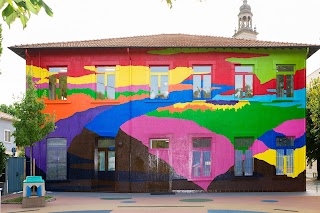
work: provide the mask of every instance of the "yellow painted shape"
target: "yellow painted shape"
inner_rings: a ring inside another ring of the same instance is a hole
[[[289,177],[295,178],[300,174],[305,171],[306,167],[306,147],[304,146],[305,147],[295,149],[294,152],[294,173],[292,174],[287,174],[286,169],[286,155],[284,158],[284,174],[288,176]],[[271,165],[276,166],[276,150],[272,149],[270,149],[262,153],[260,153],[255,155],[254,158],[265,161],[266,162]]]
[[[94,66],[84,66],[84,70],[85,69],[89,71],[96,72],[96,67]]]
[[[40,80],[35,83],[37,84],[48,83],[49,71],[47,69],[35,66],[30,65],[26,65],[26,72],[27,74],[31,74],[34,78],[39,78]]]
[[[169,85],[173,85],[181,83],[183,81],[190,76],[193,72],[193,71],[191,67],[176,67],[175,69],[171,70],[169,70]]]
[[[190,107],[191,109],[194,105],[195,107],[199,106],[202,106],[208,108],[206,109],[217,110],[226,110],[235,109],[236,111],[239,109],[240,109],[246,105],[248,105],[251,103],[248,101],[243,101],[236,103],[238,104],[232,105],[218,105],[207,103],[204,101],[192,101],[194,102],[184,103],[178,103],[173,105],[174,108],[181,109],[188,108]]]

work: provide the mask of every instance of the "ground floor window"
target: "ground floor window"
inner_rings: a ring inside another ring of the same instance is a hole
[[[254,142],[254,138],[252,137],[236,137],[235,140],[235,156],[234,175],[237,176],[252,176],[253,174],[253,155],[252,150],[248,150],[248,149],[252,144]]]
[[[67,178],[67,140],[64,138],[51,138],[47,139],[47,169],[46,180],[66,180]]]
[[[279,136],[281,137],[276,137],[276,175],[292,174],[294,173],[294,137]]]
[[[98,139],[98,171],[102,172],[103,171],[115,171],[115,139],[111,138],[102,138]]]
[[[195,178],[206,177],[210,177],[211,175],[211,138],[204,138],[198,137],[200,138],[193,138],[192,141],[192,177]]]

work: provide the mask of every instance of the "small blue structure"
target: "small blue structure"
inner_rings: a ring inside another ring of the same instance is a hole
[[[37,196],[42,197],[40,196],[45,196],[45,182],[42,178],[41,176],[27,176],[25,180],[23,182],[23,197],[30,197],[31,195],[31,190],[32,186],[36,186],[37,188]]]

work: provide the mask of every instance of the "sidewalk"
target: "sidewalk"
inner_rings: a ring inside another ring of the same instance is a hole
[[[51,202],[47,202],[45,207],[41,208],[31,208],[25,209],[21,208],[21,204],[2,204],[2,213],[9,213],[31,212],[40,213],[103,213],[108,212],[117,213],[128,212],[126,213],[162,212],[169,213],[173,212],[196,213],[228,213],[240,213],[283,212],[287,212],[318,213],[320,208],[320,181],[312,179],[307,179],[307,192],[278,193],[274,192],[246,193],[178,193],[171,195],[151,195],[148,193],[107,193],[63,192],[49,192],[46,194],[55,196],[56,200]],[[19,196],[19,194],[9,196]]]

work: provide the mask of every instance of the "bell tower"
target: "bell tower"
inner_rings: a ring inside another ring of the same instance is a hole
[[[243,3],[241,7],[240,6],[240,11],[238,15],[238,31],[236,28],[234,35],[231,37],[235,38],[248,39],[256,40],[258,34],[256,30],[256,27],[253,28],[252,25],[252,18],[253,14],[252,14],[250,5],[248,5],[247,0],[243,0]]]

